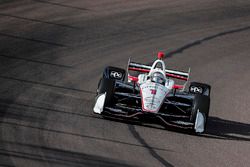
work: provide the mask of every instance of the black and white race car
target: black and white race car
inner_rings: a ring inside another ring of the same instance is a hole
[[[166,69],[164,61],[161,59],[164,57],[164,53],[160,52],[158,54],[158,58],[151,66],[129,61],[127,71],[123,69],[115,67],[106,67],[103,73],[103,75],[98,84],[97,93],[95,104],[93,110],[95,114],[100,114],[106,116],[110,116],[118,118],[132,118],[142,122],[146,120],[154,120],[161,125],[172,126],[180,128],[189,129],[196,133],[202,133],[205,131],[207,119],[209,114],[210,98],[210,91],[211,87],[207,84],[195,82],[191,82],[188,90],[185,89],[189,79],[190,69],[189,72],[184,72]],[[135,76],[130,75],[131,71],[135,71],[140,74]],[[178,80],[185,82],[182,84],[176,84]],[[126,71],[128,75],[126,78]]]

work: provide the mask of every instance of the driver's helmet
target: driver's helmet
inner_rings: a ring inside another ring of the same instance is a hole
[[[163,74],[159,72],[156,72],[152,74],[151,77],[151,81],[157,83],[164,85],[165,85],[165,79]]]

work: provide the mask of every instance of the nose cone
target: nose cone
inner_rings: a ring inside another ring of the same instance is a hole
[[[163,59],[165,54],[163,53],[165,52],[158,52],[158,59]]]

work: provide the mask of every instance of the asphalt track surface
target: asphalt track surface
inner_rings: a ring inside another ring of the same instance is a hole
[[[211,0],[207,1],[193,0],[107,0],[103,1],[79,0],[0,0],[0,161],[0,166],[9,167],[19,166],[28,167],[61,167],[65,166],[110,167],[119,166],[123,167],[198,166],[249,166],[250,162],[250,94],[250,55],[250,1],[244,0]],[[212,87],[210,116],[206,135],[199,136],[160,127],[152,127],[102,119],[92,114],[92,110],[97,82],[105,66],[112,65],[125,68],[129,56],[135,61],[146,63],[152,62],[159,50],[167,53],[166,64],[169,68],[185,70],[192,67],[191,80],[209,83]]]

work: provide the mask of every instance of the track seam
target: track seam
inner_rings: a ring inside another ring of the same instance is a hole
[[[65,68],[74,68],[71,66],[64,65],[52,63],[41,61],[35,60],[24,58],[14,56],[10,56],[2,54],[0,54],[0,57],[6,57],[4,58],[14,59],[27,61],[35,63],[44,64],[54,66]]]
[[[28,83],[32,84],[45,86],[57,88],[62,89],[69,90],[73,91],[86,93],[91,94],[96,94],[96,92],[90,91],[79,89],[74,88],[70,88],[62,86],[45,83],[42,83],[37,81],[33,81],[22,79],[11,77],[5,76],[1,76],[0,74],[0,78],[11,80],[15,80],[16,81]]]

